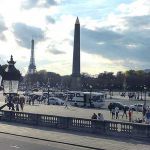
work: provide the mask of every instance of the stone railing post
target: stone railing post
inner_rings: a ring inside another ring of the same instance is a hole
[[[92,133],[105,134],[105,121],[95,120],[91,120],[91,123]]]
[[[7,121],[9,121],[9,123],[12,119],[11,120],[12,116],[12,112],[10,111],[3,111],[3,113],[2,120]]]
[[[59,115],[58,120],[57,128],[66,129],[69,127],[69,118],[67,117],[60,117]]]

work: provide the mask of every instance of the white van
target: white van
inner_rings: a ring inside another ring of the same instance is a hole
[[[65,94],[68,95],[67,100],[71,105],[83,107],[94,107],[99,108],[103,106],[104,106],[105,102],[104,100],[105,96],[103,93],[93,92],[89,92],[73,91],[69,91]]]

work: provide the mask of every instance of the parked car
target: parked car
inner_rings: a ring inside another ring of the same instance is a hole
[[[51,97],[47,100],[47,104],[50,105],[50,104],[57,105],[64,105],[64,101],[62,99],[55,97]]]
[[[124,110],[125,107],[127,111],[129,108],[128,106],[123,104],[119,102],[112,102],[108,105],[108,109],[110,109],[118,107],[120,111],[121,110]]]
[[[135,105],[130,105],[130,109],[134,110],[132,111],[137,111],[142,112],[143,110],[143,104],[133,104]]]

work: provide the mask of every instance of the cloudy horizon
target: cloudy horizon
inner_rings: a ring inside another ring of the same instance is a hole
[[[50,72],[55,72],[64,75],[70,75],[72,71],[73,40],[74,36],[74,26],[77,15],[80,21],[81,43],[81,72],[85,72],[94,75],[106,71],[116,72],[119,71],[123,71],[131,69],[139,70],[150,69],[150,43],[149,45],[150,37],[150,0],[109,0],[109,2],[106,0],[82,0],[78,1],[74,0],[16,0],[12,1],[4,0],[0,0],[0,49],[1,47],[0,56],[0,64],[4,65],[10,58],[11,53],[16,61],[16,66],[21,72],[23,74],[27,73],[30,58],[31,48],[31,39],[35,39],[35,63],[38,71],[44,69]]]

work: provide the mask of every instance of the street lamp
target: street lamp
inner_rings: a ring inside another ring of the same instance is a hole
[[[8,95],[8,104],[13,104],[13,99],[11,98],[15,95],[17,95],[18,89],[19,79],[20,81],[21,76],[20,71],[15,68],[14,64],[17,63],[13,60],[13,56],[11,55],[10,61],[6,61],[8,62],[8,65],[3,74],[3,89],[4,87],[3,93],[6,95]]]
[[[48,105],[50,102],[49,103],[50,92],[50,88],[49,77],[48,79],[48,83],[47,87],[48,93]]]
[[[146,109],[146,91],[147,89],[145,85],[144,87],[145,96],[144,99],[144,106]]]
[[[142,92],[143,86],[141,86],[141,100],[143,100],[142,95],[142,94],[143,90]]]
[[[146,86],[144,86],[145,98],[144,99],[143,112],[143,117],[145,117],[146,113],[147,109],[146,111],[146,88],[147,90]]]
[[[90,87],[90,99],[89,100],[90,106],[91,108],[91,104],[92,92],[92,87],[93,89],[92,85],[88,86]]]

